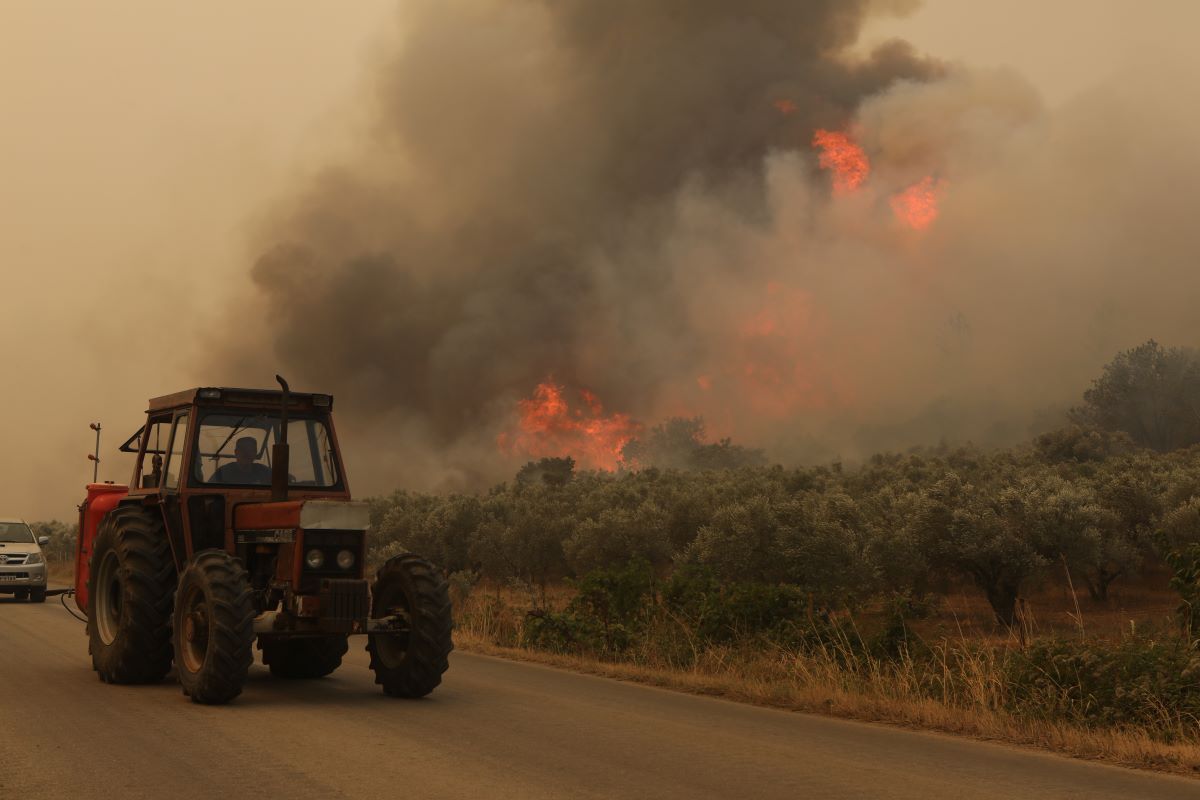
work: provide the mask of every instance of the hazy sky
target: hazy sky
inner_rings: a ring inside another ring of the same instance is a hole
[[[89,421],[100,420],[105,427],[102,479],[127,480],[129,467],[111,449],[140,424],[147,397],[214,381],[192,368],[196,354],[232,297],[247,294],[248,229],[308,169],[319,167],[330,152],[352,146],[369,116],[371,67],[403,19],[403,5],[389,0],[260,0],[249,4],[220,0],[199,4],[123,1],[3,0],[0,4],[0,199],[0,367],[4,401],[0,415],[0,515],[70,519],[91,475]],[[1138,5],[1067,0],[931,0],[910,19],[879,21],[867,31],[868,42],[899,34],[930,54],[979,66],[1012,66],[1034,83],[1052,105],[1109,79],[1129,63],[1152,58],[1176,65],[1170,80],[1186,83],[1197,75],[1189,37],[1200,17],[1199,3],[1162,0]],[[368,476],[351,476],[359,493],[393,488]]]

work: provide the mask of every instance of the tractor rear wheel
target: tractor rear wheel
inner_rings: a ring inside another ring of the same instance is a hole
[[[32,588],[30,594],[30,600],[34,603],[44,603],[46,598],[46,587],[43,587]]]
[[[103,518],[95,541],[89,563],[89,603],[87,628],[93,667],[102,681],[120,684],[152,683],[161,680],[171,668],[170,629],[175,570],[160,514],[137,506],[117,507]]]
[[[401,554],[389,560],[379,569],[372,591],[372,618],[376,619],[400,614],[408,619],[408,629],[392,634],[369,634],[367,648],[376,683],[390,696],[408,698],[424,697],[439,685],[443,674],[448,668],[448,656],[453,648],[451,607],[447,585],[433,565],[414,554]]]
[[[324,677],[335,671],[341,664],[342,658],[348,650],[347,637],[343,635],[296,638],[284,638],[265,636],[259,638],[258,645],[262,651],[263,663],[269,667],[272,676],[285,679],[315,679]]]
[[[183,572],[176,592],[173,629],[175,663],[184,693],[198,704],[224,704],[241,694],[253,656],[255,607],[248,577],[240,562],[222,550],[206,550],[197,554]]]

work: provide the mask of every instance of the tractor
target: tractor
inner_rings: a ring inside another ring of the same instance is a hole
[[[75,601],[86,616],[92,665],[104,683],[141,684],[162,681],[174,665],[184,694],[198,704],[223,704],[242,693],[257,645],[272,677],[313,680],[339,668],[351,635],[365,635],[375,680],[390,697],[415,698],[429,694],[441,681],[451,649],[451,609],[446,582],[434,565],[412,553],[397,554],[379,568],[372,583],[364,577],[369,506],[352,499],[333,424],[331,395],[294,393],[278,375],[279,389],[196,388],[150,400],[145,424],[119,448],[137,456],[131,484],[92,483],[80,511],[75,577]]]

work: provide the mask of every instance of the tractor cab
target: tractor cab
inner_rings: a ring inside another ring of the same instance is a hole
[[[251,575],[259,606],[265,608],[298,592],[317,593],[320,578],[363,579],[364,533],[369,521],[365,503],[352,503],[332,420],[333,398],[328,395],[229,388],[197,388],[150,400],[145,423],[121,445],[120,451],[137,455],[132,480],[120,503],[137,503],[160,512],[177,570],[196,553],[208,549],[223,549],[239,558]],[[320,533],[310,559],[296,556],[301,517]],[[77,576],[78,603],[87,603],[86,574]],[[111,500],[109,485],[98,492]],[[365,581],[360,592],[365,603]]]

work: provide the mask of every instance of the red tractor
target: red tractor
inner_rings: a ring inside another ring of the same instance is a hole
[[[158,682],[175,666],[184,692],[196,703],[223,704],[240,695],[252,662],[255,639],[272,676],[291,679],[320,678],[339,668],[350,634],[365,634],[375,680],[389,696],[414,698],[429,694],[441,681],[451,649],[451,610],[446,583],[431,563],[407,552],[385,562],[370,585],[364,576],[368,506],[352,500],[334,429],[330,395],[292,393],[280,377],[281,390],[198,388],[150,400],[146,423],[120,447],[137,456],[131,485],[91,484],[81,509],[75,581],[76,603],[86,614],[92,665],[103,682],[127,684]]]

